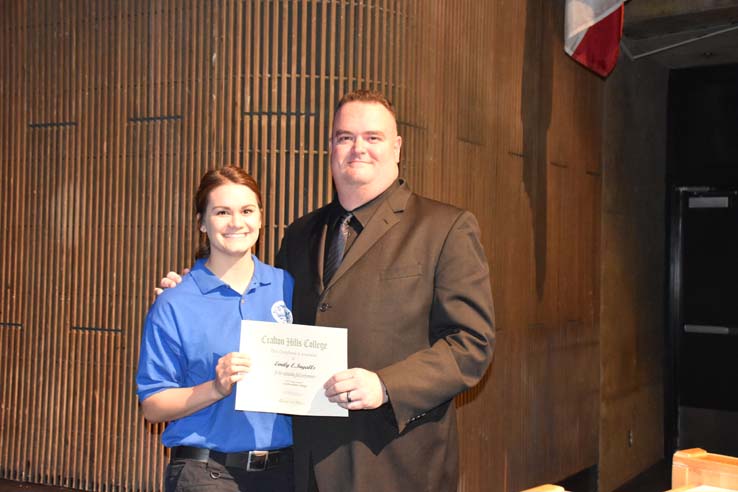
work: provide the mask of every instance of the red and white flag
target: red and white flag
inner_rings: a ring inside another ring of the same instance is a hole
[[[565,37],[565,51],[577,61],[601,76],[606,77],[613,69],[617,61],[623,24],[624,0],[566,0]]]

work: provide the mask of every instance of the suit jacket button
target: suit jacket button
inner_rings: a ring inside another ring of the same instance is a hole
[[[319,308],[320,311],[322,312],[326,312],[330,307],[327,303],[322,303]]]

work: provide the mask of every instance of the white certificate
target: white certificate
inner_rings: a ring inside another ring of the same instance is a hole
[[[240,352],[247,353],[251,358],[251,369],[244,379],[237,383],[235,409],[240,410],[301,415],[348,417],[348,411],[328,400],[324,393],[323,384],[337,372],[347,369],[347,329],[337,328],[243,320],[241,326]]]

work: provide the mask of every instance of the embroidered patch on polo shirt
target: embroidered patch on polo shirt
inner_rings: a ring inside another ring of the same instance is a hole
[[[281,300],[274,303],[271,308],[271,313],[276,322],[281,323],[293,323],[293,317],[291,312],[283,300]]]

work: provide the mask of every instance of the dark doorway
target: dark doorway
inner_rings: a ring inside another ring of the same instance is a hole
[[[677,191],[678,225],[675,239],[678,255],[672,267],[676,270],[675,300],[679,302],[676,321],[672,326],[674,340],[676,400],[676,448],[702,447],[714,453],[738,455],[738,445],[733,432],[738,426],[738,392],[735,387],[738,373],[738,190],[719,190],[682,187]]]
[[[667,393],[667,456],[677,449],[700,447],[713,453],[738,455],[738,441],[734,437],[738,425],[738,300],[738,65],[673,71],[670,78],[668,183],[672,198],[671,207],[669,302]]]

